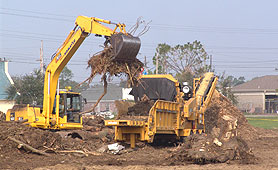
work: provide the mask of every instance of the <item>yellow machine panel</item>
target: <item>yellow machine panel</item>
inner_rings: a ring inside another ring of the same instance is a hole
[[[139,80],[146,91],[141,93],[146,95],[150,98],[155,98],[152,92],[148,94],[148,82],[152,84],[152,90],[154,90],[156,80],[157,81],[166,83],[167,89],[170,85],[175,91],[175,98],[171,101],[157,99],[149,112],[148,118],[146,121],[128,120],[105,120],[105,126],[115,126],[115,141],[123,141],[130,142],[131,147],[135,147],[136,141],[145,141],[151,143],[154,141],[155,136],[158,136],[169,135],[177,139],[187,136],[191,134],[201,133],[205,131],[204,120],[204,114],[209,104],[214,91],[215,91],[217,80],[213,73],[206,73],[202,78],[195,79],[193,93],[190,98],[184,97],[188,95],[181,91],[181,87],[177,80],[170,75],[144,75],[138,78]],[[164,95],[164,98],[171,99],[171,96]],[[161,93],[159,97],[163,98],[163,93]],[[162,85],[159,86],[163,89]],[[140,92],[140,89],[136,90]]]

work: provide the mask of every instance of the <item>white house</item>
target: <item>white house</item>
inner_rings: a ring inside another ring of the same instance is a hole
[[[15,101],[13,100],[9,100],[5,99],[7,98],[6,89],[12,84],[14,84],[13,79],[12,81],[11,77],[8,72],[8,61],[5,60],[0,58],[0,111],[6,113],[8,109],[12,108],[15,103]]]

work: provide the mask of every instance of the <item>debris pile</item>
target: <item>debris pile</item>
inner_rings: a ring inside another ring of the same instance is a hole
[[[224,131],[231,125],[231,122],[235,122],[233,123],[237,125],[235,130],[237,135],[238,136],[244,140],[248,141],[252,141],[253,139],[257,138],[259,134],[258,129],[250,125],[242,112],[235,106],[224,96],[217,91],[215,91],[215,92],[210,105],[205,115],[205,121],[206,131],[208,134],[212,133],[214,127],[218,128],[222,129],[221,130],[220,134],[226,135]]]
[[[138,102],[133,106],[129,108],[128,107],[128,111],[127,115],[134,116],[148,116],[149,114],[150,109],[151,109],[154,104],[154,101],[150,100],[146,100],[144,101],[140,101]]]
[[[121,112],[118,116],[117,118],[119,119],[134,120],[147,120],[149,113],[150,110],[154,104],[154,101],[150,100],[141,100],[143,101],[139,101],[132,105],[129,102],[122,102],[120,106],[125,109],[126,105],[131,105],[131,106],[126,109],[127,110]],[[118,104],[119,106],[119,103]]]
[[[107,75],[109,79],[113,76],[119,76],[124,75],[128,77],[128,84],[132,84],[133,85],[137,80],[137,78],[136,78],[141,71],[142,66],[143,68],[143,63],[139,60],[136,58],[125,60],[115,60],[114,58],[115,54],[114,54],[112,46],[106,46],[103,50],[96,54],[91,57],[88,62],[88,68],[91,68],[91,73],[90,75],[84,82],[88,81],[90,83],[97,74],[101,75],[101,81],[103,81],[104,85],[104,91],[102,95],[100,96],[95,104],[91,109],[84,112],[81,114],[94,111],[97,105],[107,92]]]
[[[117,109],[117,115],[116,119],[121,119],[119,118],[123,115],[127,115],[128,109],[134,105],[135,103],[131,101],[119,100],[115,100],[114,103]]]
[[[0,122],[0,154],[7,153],[11,155],[16,155],[18,149],[22,152],[30,153],[30,152],[38,154],[39,152],[44,153],[67,153],[76,152],[80,154],[84,154],[93,153],[104,143],[108,143],[113,141],[113,130],[109,128],[104,126],[102,118],[97,117],[93,119],[85,117],[84,120],[84,129],[80,130],[58,131],[54,132],[49,130],[44,130],[27,126],[21,123],[15,122],[5,122],[7,121]]]
[[[5,113],[0,111],[0,121],[5,121],[6,119]]]
[[[90,82],[97,74],[105,76],[108,75],[109,77],[114,76],[119,76],[123,74],[127,75],[129,77],[129,81],[135,81],[134,77],[137,76],[143,66],[142,62],[136,58],[133,60],[121,61],[117,61],[113,59],[114,54],[112,48],[112,46],[108,46],[104,48],[104,50],[91,57],[88,62],[88,67],[92,68],[91,69],[91,73],[90,76],[87,80]]]
[[[249,139],[255,137],[250,134],[245,134],[245,132],[253,130],[253,128],[247,122],[242,112],[241,112],[226,98],[220,94],[216,91],[213,97],[211,105],[209,109],[207,110],[205,118],[206,130],[206,134],[189,136],[182,145],[175,148],[169,159],[175,162],[192,161],[198,164],[215,163],[221,163],[234,160],[238,160],[242,163],[254,163],[255,158],[251,150],[248,146],[244,139]]]
[[[0,123],[0,153],[7,153],[12,154],[16,152],[15,148],[19,148],[21,144],[12,141],[11,139],[15,139],[23,143],[32,147],[33,148],[41,150],[48,148],[62,148],[62,139],[59,134],[53,133],[49,131],[45,131],[40,129],[29,127],[20,123],[14,122],[6,122],[4,121]],[[31,150],[27,151],[28,152]]]

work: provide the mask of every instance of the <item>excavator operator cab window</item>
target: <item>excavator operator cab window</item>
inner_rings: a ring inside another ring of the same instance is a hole
[[[66,113],[65,113],[67,116],[67,121],[70,122],[80,122],[80,117],[79,113],[81,112],[82,104],[81,96],[78,94],[68,94],[70,93],[66,94],[65,101]]]
[[[63,95],[60,96],[59,105],[59,113],[60,117],[64,117],[65,113],[65,96]]]
[[[66,97],[67,102],[66,102],[67,104],[67,108],[66,106],[67,110],[65,111],[70,112],[80,112],[81,110],[81,104],[80,95],[74,94],[67,94],[67,99]]]

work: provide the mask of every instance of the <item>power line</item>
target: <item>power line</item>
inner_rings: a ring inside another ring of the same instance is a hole
[[[50,20],[61,21],[68,22],[72,22],[72,20],[65,19],[59,18],[46,17],[38,16],[34,16],[30,15],[20,14],[5,12],[0,12],[0,14],[8,15],[17,16],[26,17],[38,19],[45,19]]]
[[[64,37],[64,36],[55,35],[49,34],[45,34],[29,32],[14,31],[8,31],[10,32],[16,32],[24,34],[30,34],[39,35],[43,35],[41,36],[36,36],[24,35],[18,34],[0,33],[0,36],[7,36],[10,38],[14,37],[12,38],[24,39],[41,40],[58,42],[62,42],[64,39]],[[236,49],[243,50],[245,51],[227,51],[227,53],[249,53],[251,52],[246,50],[252,50],[251,53],[256,53],[261,52],[266,53],[265,50],[273,51],[274,50],[278,50],[278,48],[270,47],[271,48],[264,47],[266,48],[260,47],[236,47],[230,46],[232,47],[226,46],[227,47],[219,46],[209,46],[204,48],[209,49],[223,49],[232,50]],[[94,41],[88,41],[84,44],[87,45],[99,44],[102,42],[94,38]],[[145,49],[155,50],[156,47],[153,43],[153,45],[144,45],[146,46],[142,48]],[[47,36],[54,37],[63,37],[63,38],[50,38]],[[215,53],[222,53],[226,51],[222,51],[220,52],[212,52]],[[7,31],[9,30],[6,30],[0,29],[2,31]],[[276,55],[276,52],[267,52],[270,53],[275,53]],[[258,50],[262,50],[263,51],[258,51]],[[46,36],[48,37],[43,37]]]
[[[42,12],[32,11],[19,9],[7,8],[0,8],[0,9],[14,11],[26,12],[31,13],[38,14],[42,14],[54,16],[58,16],[69,17],[76,17],[74,16],[66,15],[58,14],[48,13]]]
[[[6,36],[19,38],[24,39],[28,38],[35,39],[43,39],[57,41],[63,41],[65,38],[65,36],[49,34],[36,33],[32,32],[13,31],[13,30],[0,29],[0,31],[7,31],[4,33],[1,33],[0,36]],[[241,50],[263,50],[278,50],[278,48],[274,47],[244,47],[226,46],[205,46],[205,49],[209,50],[210,49],[223,49],[232,50],[236,49]],[[147,44],[145,41],[143,45],[147,47],[156,47],[154,48],[146,48],[148,49],[155,50],[155,49],[157,46],[157,44],[149,43],[149,46],[148,43]],[[97,39],[93,39],[95,40],[92,42],[89,41],[88,43],[97,44],[101,42]],[[12,34],[6,33],[7,32],[15,32],[13,34]],[[24,34],[24,35],[16,34],[14,34],[15,33],[20,33]],[[36,36],[25,35],[26,34],[31,34]],[[48,38],[50,35],[50,37],[54,37],[56,38]],[[41,35],[44,37],[39,36],[36,35]],[[56,37],[57,37],[62,37],[57,39]],[[45,39],[44,35],[45,36],[47,37]]]
[[[184,31],[199,32],[206,32],[225,33],[235,33],[254,34],[258,33],[261,34],[278,34],[278,29],[255,28],[235,28],[215,27],[209,27],[205,26],[201,27],[195,26],[173,25],[167,24],[155,24],[151,23],[150,26],[155,28],[158,29],[167,29]],[[8,12],[0,12],[0,14],[6,15],[10,15],[23,17],[27,17],[39,19],[43,19],[59,21],[72,22],[74,22],[72,20],[61,18],[53,17],[49,17],[32,15],[20,14]],[[1,9],[5,9],[17,11],[22,11],[32,13],[43,14],[50,15],[49,13],[37,12],[24,10],[14,9],[3,8]],[[59,16],[74,17],[72,16],[60,15],[58,14],[54,16]],[[55,14],[50,14],[53,15]]]

